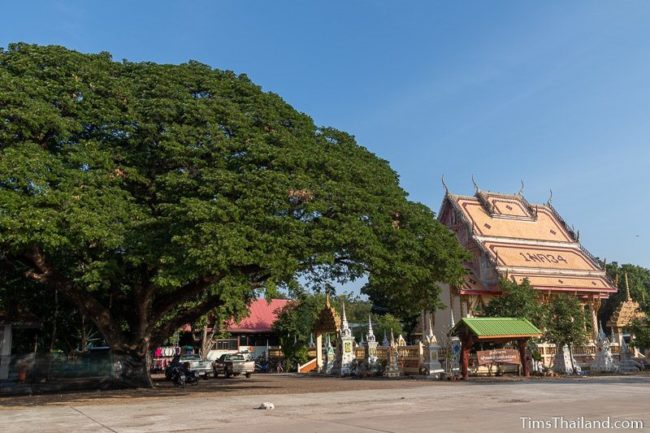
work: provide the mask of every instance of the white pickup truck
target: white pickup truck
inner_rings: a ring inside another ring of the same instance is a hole
[[[255,370],[255,363],[248,353],[237,353],[235,354],[224,354],[213,362],[213,371],[214,377],[218,377],[220,374],[226,377],[244,375],[249,378]]]

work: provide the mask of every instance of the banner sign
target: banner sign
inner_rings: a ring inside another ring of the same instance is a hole
[[[509,364],[521,364],[520,355],[518,350],[510,349],[496,349],[498,350],[477,351],[477,359],[479,365],[500,363]]]

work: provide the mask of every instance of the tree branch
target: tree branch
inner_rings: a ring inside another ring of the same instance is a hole
[[[40,248],[34,246],[22,256],[28,261],[35,270],[30,270],[25,273],[26,277],[45,285],[58,289],[61,293],[77,305],[87,316],[91,317],[110,345],[114,345],[123,340],[120,330],[118,329],[110,312],[108,309],[91,296],[76,287],[72,281],[56,271],[54,267],[48,262],[46,257]]]
[[[181,312],[172,319],[166,320],[159,326],[153,328],[151,334],[151,346],[156,347],[162,344],[172,333],[185,324],[192,322],[212,310],[223,304],[222,300],[220,296],[214,296],[214,297],[198,306],[186,310]]]
[[[152,305],[151,312],[151,324],[155,324],[159,320],[174,307],[185,302],[192,300],[193,298],[212,285],[217,283],[225,276],[222,274],[199,277],[200,278],[163,295],[157,297]],[[270,276],[266,273],[260,273],[261,269],[258,265],[247,265],[232,268],[231,271],[235,271],[247,275],[251,276],[251,283],[256,284],[262,282]]]
[[[222,277],[220,276],[204,276],[177,289],[160,296],[153,302],[151,309],[150,319],[150,324],[154,324],[158,321],[175,306],[190,300],[213,284],[217,283]]]

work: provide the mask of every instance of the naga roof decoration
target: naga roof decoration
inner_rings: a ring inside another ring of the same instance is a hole
[[[515,194],[495,193],[478,189],[474,196],[468,196],[452,194],[447,191],[439,213],[439,220],[455,232],[460,242],[473,253],[475,259],[463,285],[459,289],[461,293],[471,294],[498,290],[498,277],[506,278],[519,282],[527,277],[533,287],[546,291],[567,291],[604,298],[617,290],[607,277],[600,263],[579,243],[579,233],[567,224],[549,202],[542,204],[531,204],[524,198],[522,190]]]

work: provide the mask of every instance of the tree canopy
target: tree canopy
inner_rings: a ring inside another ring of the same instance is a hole
[[[260,290],[300,286],[299,275],[309,275],[312,281],[344,281],[367,275],[366,294],[399,313],[437,303],[438,282],[458,282],[465,254],[452,234],[435,220],[432,210],[410,201],[389,164],[356,143],[353,137],[334,128],[317,127],[307,115],[297,112],[277,95],[264,92],[246,77],[194,62],[178,65],[113,61],[109,53],[83,54],[56,46],[37,46],[20,43],[0,51],[0,264],[3,270],[0,283],[9,291],[29,290],[34,283],[47,293],[58,292],[94,323],[115,352],[127,354],[133,362],[124,373],[143,371],[143,360],[150,346],[162,343],[174,330],[218,307],[240,309]]]
[[[579,345],[586,342],[590,326],[589,322],[585,316],[585,311],[576,297],[568,294],[561,294],[551,298],[551,300],[547,306],[547,317],[545,331],[545,337],[547,341],[555,344],[559,347]]]
[[[530,284],[527,278],[520,284],[513,281],[502,279],[500,285],[504,294],[491,300],[489,304],[485,307],[485,315],[493,317],[511,317],[526,318],[539,328],[543,328],[545,324],[544,316],[545,312],[545,307],[539,298],[539,294]]]

